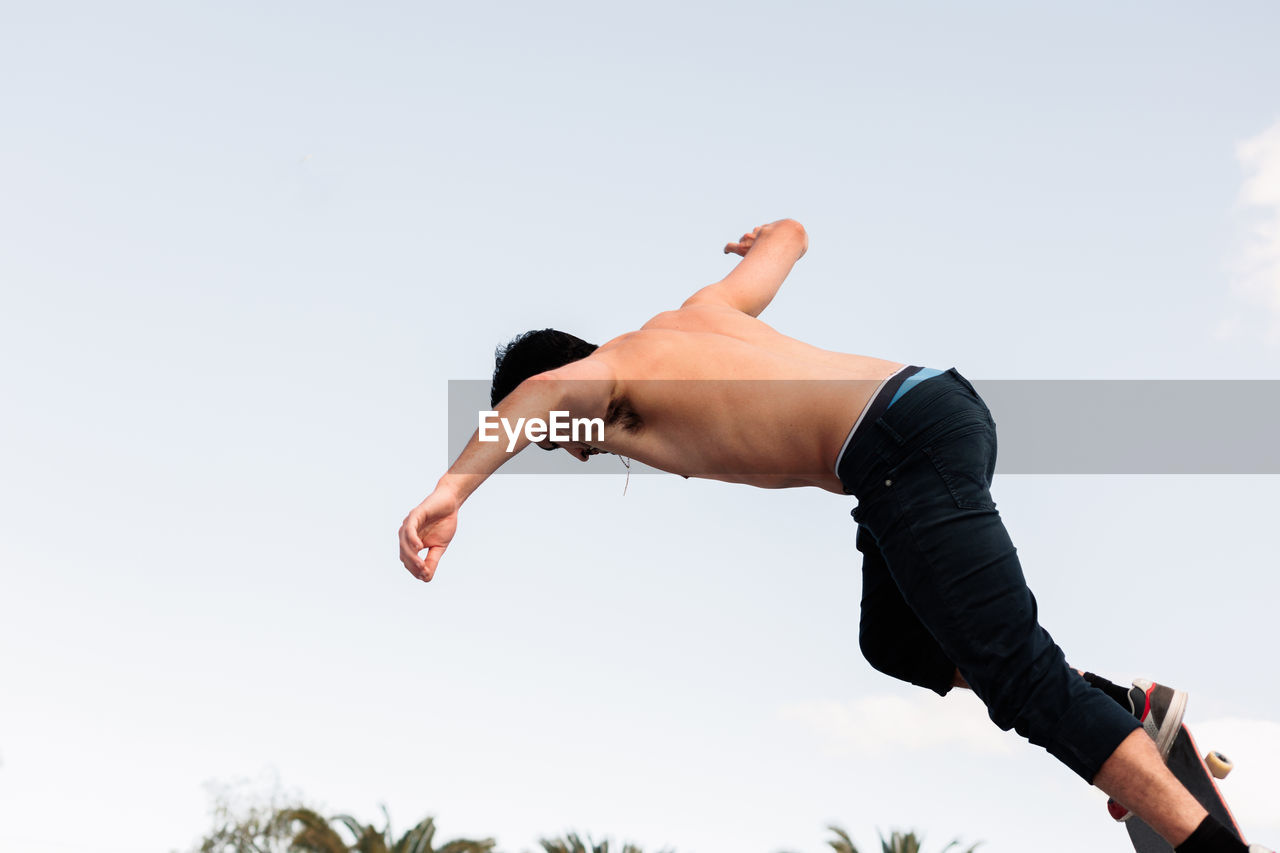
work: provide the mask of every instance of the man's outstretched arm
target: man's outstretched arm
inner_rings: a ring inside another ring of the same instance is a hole
[[[459,457],[441,478],[432,493],[404,519],[399,532],[400,559],[408,571],[423,581],[430,581],[456,530],[458,510],[468,497],[505,462],[530,444],[524,429],[518,431],[513,445],[504,434],[499,441],[480,441],[479,432],[474,433]],[[588,358],[526,380],[497,405],[498,416],[513,424],[535,418],[548,422],[552,411],[569,411],[573,417],[604,417],[612,395],[612,371],[601,360]]]
[[[807,251],[807,235],[802,225],[794,220],[786,219],[758,227],[738,241],[726,245],[724,252],[740,255],[744,258],[730,274],[720,281],[702,289],[686,300],[682,307],[709,304],[724,305],[757,317],[768,305],[795,264]]]

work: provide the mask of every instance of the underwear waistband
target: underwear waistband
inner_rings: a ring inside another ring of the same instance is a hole
[[[926,380],[942,374],[944,370],[933,368],[919,368],[917,372],[907,377],[901,384],[897,391],[889,402],[888,407],[893,406],[896,402],[920,383]]]
[[[838,474],[840,463],[844,455],[866,424],[875,422],[901,395],[906,393],[903,387],[906,382],[924,369],[919,366],[907,365],[888,377],[882,382],[855,421],[836,458],[834,471]]]

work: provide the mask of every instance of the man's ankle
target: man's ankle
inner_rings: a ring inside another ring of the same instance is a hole
[[[1229,829],[1211,815],[1208,815],[1185,841],[1175,848],[1175,853],[1238,853],[1247,853],[1248,847]]]

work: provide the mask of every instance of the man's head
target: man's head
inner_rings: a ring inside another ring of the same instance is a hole
[[[518,336],[505,346],[500,346],[495,353],[495,367],[491,388],[491,405],[495,406],[521,383],[530,377],[584,358],[596,350],[597,346],[572,335],[552,329],[530,331]]]

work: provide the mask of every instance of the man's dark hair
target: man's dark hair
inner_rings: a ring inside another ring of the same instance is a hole
[[[530,331],[518,336],[505,346],[499,346],[495,353],[495,366],[491,389],[491,405],[495,406],[521,383],[530,377],[562,366],[586,357],[596,350],[597,346],[570,334],[550,328]]]

